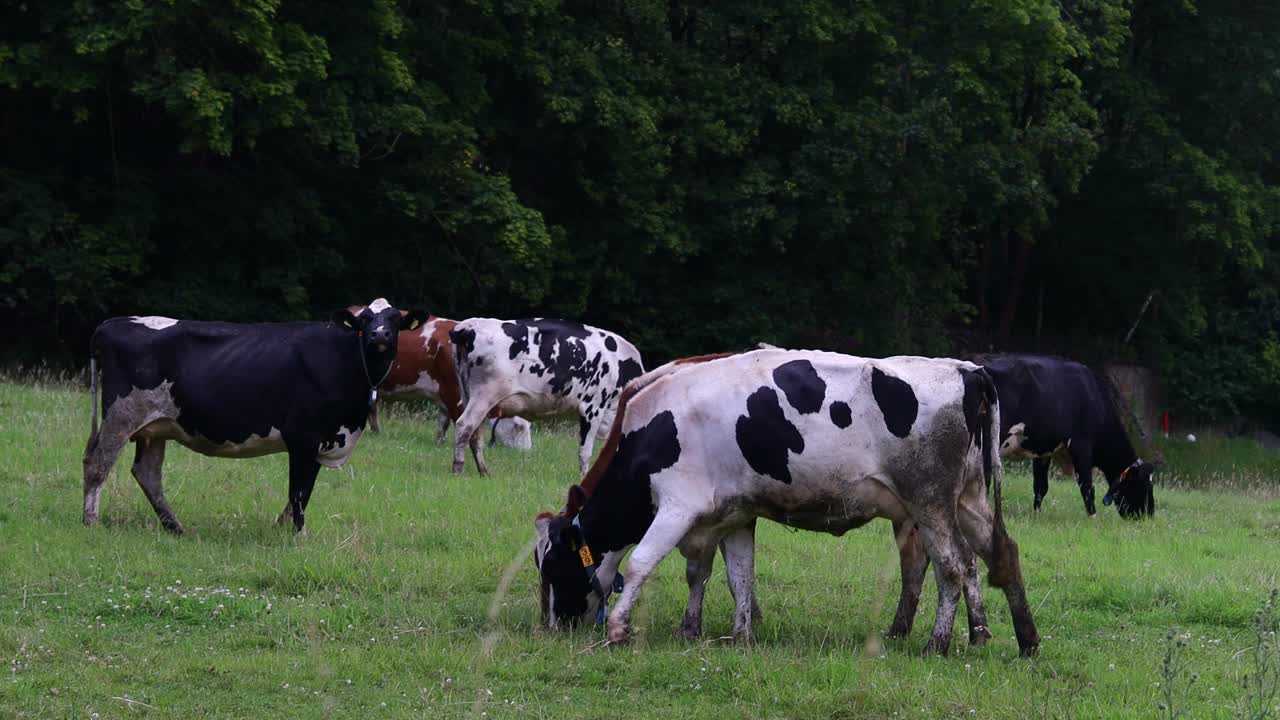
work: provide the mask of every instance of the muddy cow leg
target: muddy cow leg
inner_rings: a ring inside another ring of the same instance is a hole
[[[898,548],[901,572],[901,592],[897,609],[893,622],[887,633],[888,638],[904,638],[910,635],[921,594],[925,575],[929,564],[929,559],[919,532],[911,520],[893,522],[895,541]]]
[[[98,524],[100,499],[103,486],[124,447],[137,429],[134,423],[122,413],[115,413],[108,411],[101,427],[98,432],[90,436],[83,459],[83,490],[84,494],[83,521],[85,525]]]
[[[731,533],[721,541],[721,550],[725,560],[730,590],[735,602],[734,631],[735,641],[741,644],[748,644],[752,641],[754,629],[761,616],[755,593],[754,556],[754,542],[755,520],[750,524]]]
[[[707,582],[713,570],[715,553],[715,544],[711,543],[704,544],[698,543],[690,544],[682,543],[680,549],[686,560],[686,578],[689,593],[687,606],[681,624],[674,634],[678,637],[689,640],[697,639],[702,633],[702,615],[704,595]]]
[[[462,473],[465,467],[465,450],[470,446],[479,475],[488,475],[488,469],[484,460],[483,447],[478,431],[489,415],[493,405],[473,396],[457,421],[455,427],[455,444],[452,471],[456,474]]]
[[[163,492],[162,481],[162,469],[165,453],[166,441],[162,439],[154,440],[140,439],[135,441],[136,449],[135,458],[132,468],[132,473],[148,499],[165,529],[176,534],[183,534],[183,528],[168,504]]]
[[[657,516],[629,558],[626,574],[626,583],[620,598],[608,618],[608,640],[613,644],[625,644],[630,635],[630,618],[632,610],[645,583],[659,562],[671,552],[690,530],[697,513],[683,510],[660,508]]]

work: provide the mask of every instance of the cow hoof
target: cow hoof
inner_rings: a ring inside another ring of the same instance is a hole
[[[987,640],[991,639],[993,636],[989,629],[985,626],[977,626],[970,629],[970,645],[980,647],[986,644]]]
[[[891,639],[900,639],[909,637],[911,633],[911,628],[907,626],[903,626],[895,623],[895,624],[891,626],[885,634],[885,637]]]
[[[85,514],[83,517],[83,524],[88,527],[92,527],[98,524],[99,520],[98,516],[96,515]]]
[[[465,462],[457,462],[455,461],[452,466],[452,474],[462,474],[465,469]]]
[[[1033,658],[1039,656],[1039,645],[1035,644],[1024,648],[1020,648],[1020,656],[1029,658]]]
[[[174,521],[162,522],[164,529],[170,533],[176,535],[183,535],[185,531],[182,525],[175,520]]]
[[[933,636],[923,648],[922,654],[926,656],[947,656],[949,649],[949,640],[942,640]]]
[[[702,634],[701,626],[695,626],[689,623],[682,623],[674,632],[674,636],[678,639],[689,641],[698,640]]]
[[[610,623],[607,636],[608,642],[612,645],[626,645],[629,641],[630,635],[625,625]]]

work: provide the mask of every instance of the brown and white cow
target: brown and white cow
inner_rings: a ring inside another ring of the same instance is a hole
[[[402,331],[398,340],[398,352],[390,370],[378,388],[379,400],[425,400],[438,403],[441,407],[438,419],[437,446],[444,443],[449,425],[457,421],[463,410],[463,394],[449,336],[458,321],[431,315],[427,322],[415,330]],[[521,447],[527,449],[531,444],[526,428],[508,426],[518,425],[520,418],[497,418],[496,434],[518,435],[522,429],[526,430]],[[376,401],[370,408],[369,424],[374,433],[381,430]],[[347,309],[358,316],[364,306],[352,306]],[[478,435],[471,442],[480,443]]]
[[[457,375],[449,333],[458,322],[433,315],[416,330],[402,330],[399,337],[397,354],[389,372],[378,387],[379,399],[390,400],[422,399],[438,403],[441,407],[437,444],[443,444],[449,424],[456,421],[462,410],[462,391]],[[379,431],[380,427],[375,404],[370,412],[370,426],[373,431]],[[359,314],[365,307],[356,305],[347,309],[353,314]]]
[[[981,643],[988,637],[974,553],[988,564],[991,583],[1006,592],[1021,653],[1036,654],[1039,640],[1025,593],[1016,545],[1004,527],[1001,506],[1001,468],[998,454],[999,410],[993,382],[979,366],[964,361],[905,357],[872,360],[822,352],[763,350],[677,367],[670,364],[632,382],[621,397],[608,441],[581,485],[571,487],[565,512],[538,516],[535,558],[542,580],[542,606],[548,624],[572,624],[592,617],[607,601],[608,589],[596,578],[612,578],[630,547],[626,587],[608,619],[608,639],[616,643],[628,639],[630,614],[645,581],[662,558],[678,547],[687,559],[691,603],[684,622],[701,624],[701,595],[717,544],[725,555],[736,606],[734,636],[750,640],[754,603],[753,525],[760,516],[794,527],[839,535],[881,516],[901,529],[904,590],[894,628],[898,632],[905,612],[908,629],[928,561],[934,562],[940,600],[927,652],[947,653],[960,595],[968,604],[971,641]],[[987,501],[986,484],[993,479],[994,511]]]

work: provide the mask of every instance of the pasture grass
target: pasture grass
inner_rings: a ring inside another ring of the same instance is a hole
[[[434,446],[434,418],[389,407],[380,435],[367,434],[347,468],[322,471],[309,510],[305,537],[273,525],[287,487],[284,455],[237,461],[207,458],[172,445],[165,465],[166,493],[188,534],[166,535],[130,474],[128,450],[104,490],[101,527],[81,526],[81,456],[89,425],[88,393],[63,383],[0,383],[0,660],[0,718],[418,718],[996,718],[1156,718],[1168,633],[1176,627],[1181,662],[1198,680],[1175,693],[1189,718],[1241,717],[1243,676],[1252,670],[1254,612],[1280,582],[1280,503],[1273,494],[1158,488],[1156,519],[1125,523],[1110,510],[1086,519],[1074,482],[1053,481],[1044,512],[1032,515],[1029,471],[1013,464],[1006,474],[1006,519],[1021,548],[1028,589],[1044,644],[1039,659],[1019,659],[1006,604],[999,591],[985,589],[994,638],[985,649],[968,648],[961,619],[950,658],[920,657],[934,611],[932,578],[909,640],[878,641],[897,603],[898,569],[888,523],[880,521],[838,539],[762,523],[757,534],[758,592],[764,615],[754,647],[739,647],[719,639],[731,633],[732,606],[720,560],[708,591],[703,642],[673,639],[686,598],[682,558],[667,558],[634,615],[639,635],[630,647],[605,647],[600,626],[553,632],[539,627],[535,571],[527,555],[536,511],[558,508],[577,471],[573,426],[536,425],[533,452],[491,448],[489,478],[449,475],[449,449]],[[510,592],[494,594],[509,569]]]

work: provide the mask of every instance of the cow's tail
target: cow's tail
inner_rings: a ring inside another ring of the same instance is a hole
[[[1035,656],[1039,649],[1039,637],[1025,589],[1017,544],[1008,533],[1003,517],[1002,487],[1003,469],[999,456],[1000,408],[994,382],[984,370],[977,370],[982,390],[981,415],[984,416],[979,429],[979,446],[982,454],[984,477],[993,496],[993,521],[988,579],[992,586],[1002,589],[1006,595],[1020,651],[1023,656]]]
[[[986,405],[985,421],[980,424],[979,446],[982,457],[984,480],[993,495],[993,506],[996,530],[1003,535],[1007,535],[1003,519],[1002,506],[1002,490],[1003,468],[999,455],[1000,419],[1000,409],[994,382],[983,369],[980,373],[984,383],[984,398],[990,398]]]
[[[99,376],[97,366],[98,350],[97,345],[97,331],[96,329],[90,340],[89,367],[89,388],[91,399],[91,438],[97,435],[99,426],[98,402]]]
[[[455,377],[457,378],[461,395],[461,408],[465,408],[469,402],[468,378],[464,373],[464,363],[460,362],[459,357],[459,346],[454,337],[454,330],[449,330],[450,346],[449,359],[453,368]]]

